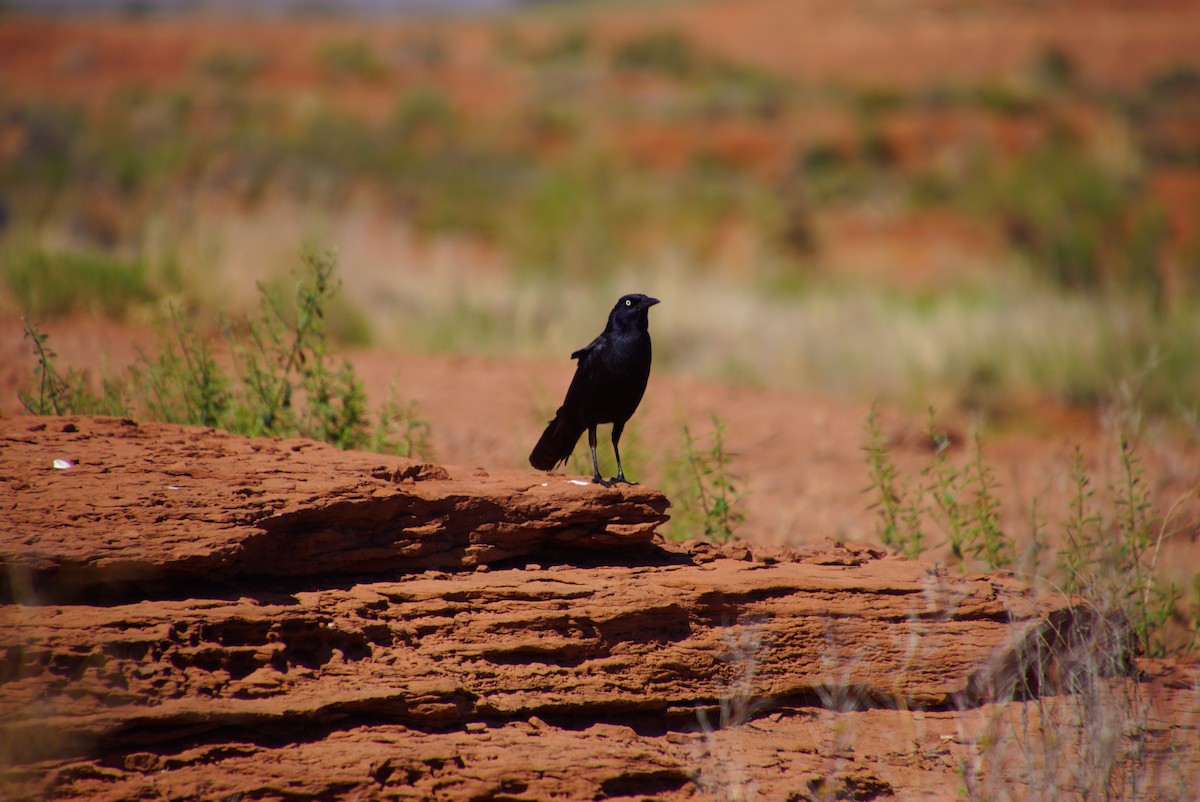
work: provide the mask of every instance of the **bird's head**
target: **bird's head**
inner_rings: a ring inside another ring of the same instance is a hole
[[[630,324],[639,324],[644,327],[647,325],[649,307],[659,303],[658,299],[642,294],[629,294],[621,297],[617,302],[610,314],[610,324],[616,324],[622,326],[626,326]]]

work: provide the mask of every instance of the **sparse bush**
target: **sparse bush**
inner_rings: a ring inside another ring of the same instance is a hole
[[[741,480],[730,472],[729,465],[731,454],[725,449],[725,425],[717,416],[712,415],[713,426],[707,447],[701,446],[701,439],[693,434],[687,422],[681,423],[682,454],[666,468],[666,482],[671,489],[668,494],[679,508],[672,521],[672,536],[682,538],[696,537],[701,531],[704,539],[717,543],[727,542],[734,537],[734,532],[744,519],[740,504],[741,494],[737,487]]]
[[[172,423],[220,426],[226,421],[231,400],[229,381],[217,364],[210,343],[182,318],[178,310],[170,308],[170,330],[162,332],[162,342],[157,356],[153,357],[143,354],[131,377],[134,384],[145,391],[144,398],[148,415],[154,419]]]
[[[868,175],[862,160],[862,151],[830,141],[817,141],[803,148],[797,153],[793,170],[798,184],[806,196],[818,204],[835,204],[854,200],[861,196],[868,188]],[[863,134],[869,138],[872,132],[865,130]],[[859,144],[866,146],[870,143],[865,140]]]
[[[884,545],[897,547],[902,553],[911,558],[917,557],[926,549],[923,544],[924,536],[920,526],[920,518],[924,508],[919,503],[914,506],[914,498],[919,498],[921,494],[910,494],[908,483],[902,479],[897,468],[888,456],[887,445],[878,416],[877,406],[871,405],[866,423],[867,441],[864,447],[871,484],[866,490],[874,489],[880,498],[870,506],[879,511],[876,527],[876,534]]]
[[[1008,82],[994,81],[979,86],[974,93],[974,101],[988,111],[999,116],[1014,117],[1025,117],[1033,115],[1039,111],[1041,99],[1028,89]]]
[[[680,80],[695,76],[701,65],[701,57],[694,44],[682,34],[676,31],[658,31],[645,34],[621,43],[612,54],[612,65],[618,69],[655,73]]]
[[[1108,489],[1106,508],[1100,506],[1081,452],[1076,450],[1071,473],[1072,492],[1055,566],[1043,534],[1037,498],[1031,504],[1030,591],[1064,594],[1073,610],[1069,615],[1048,618],[1035,630],[1013,630],[1013,644],[1021,666],[983,694],[989,704],[979,707],[978,724],[963,733],[973,747],[961,764],[964,797],[971,800],[1026,799],[1144,799],[1152,707],[1139,684],[1134,656],[1137,652],[1157,657],[1171,652],[1165,630],[1169,617],[1188,617],[1188,636],[1175,642],[1175,654],[1189,654],[1200,631],[1200,602],[1179,610],[1180,591],[1156,576],[1158,549],[1172,515],[1156,522],[1139,458],[1130,440],[1121,437],[1118,478]],[[988,567],[1017,567],[1012,544],[1000,526],[993,469],[986,463],[976,436],[973,457],[960,467],[948,461],[948,440],[930,425],[933,458],[917,477],[903,479],[890,459],[875,408],[868,414],[868,467],[879,502],[881,534],[899,545],[903,512],[918,509],[913,526],[939,525],[946,534],[952,558],[965,568],[970,560]],[[924,538],[908,534],[906,543],[921,543]],[[1196,597],[1200,600],[1200,580],[1194,580]]]
[[[414,459],[430,459],[433,455],[430,423],[419,416],[415,401],[404,403],[400,400],[397,383],[393,382],[388,396],[381,405],[377,414],[376,424],[371,434],[369,450],[381,453],[393,454]]]
[[[198,60],[197,67],[200,72],[220,81],[236,84],[243,84],[253,77],[263,68],[265,61],[263,54],[257,50],[224,48],[220,48],[209,52]]]
[[[146,263],[140,259],[125,259],[92,251],[62,251],[54,253],[35,250],[21,253],[5,261],[4,278],[27,315],[36,318],[52,317],[75,312],[93,312],[116,318],[122,317],[131,307],[151,302],[156,294]]]
[[[332,253],[304,255],[306,272],[298,278],[290,305],[276,294],[260,286],[260,309],[258,315],[242,321],[225,321],[224,332],[234,373],[228,374],[209,342],[174,310],[159,351],[153,356],[145,354],[123,378],[105,380],[103,395],[96,396],[88,389],[88,377],[74,370],[63,376],[54,365],[55,356],[34,324],[26,324],[26,336],[33,341],[37,362],[34,373],[36,387],[20,391],[21,402],[32,414],[140,414],[168,422],[214,426],[253,436],[309,437],[344,448],[368,448],[418,458],[429,456],[429,427],[412,404],[402,405],[394,388],[371,424],[364,391],[349,362],[332,356],[325,325],[325,310],[339,288],[334,276],[336,260]],[[137,406],[125,400],[141,399]]]
[[[87,130],[82,107],[55,102],[32,103],[27,102],[5,109],[6,120],[12,131],[22,134],[20,150],[5,162],[0,162],[0,174],[10,185],[31,186],[40,196],[56,194],[74,175],[71,162],[83,132]],[[49,206],[50,198],[38,197],[41,213]]]
[[[1077,66],[1072,56],[1060,47],[1052,45],[1044,48],[1038,56],[1033,67],[1033,77],[1039,84],[1047,89],[1055,91],[1062,91],[1070,88],[1075,84],[1078,74]]]
[[[587,31],[577,27],[573,27],[560,31],[544,43],[525,48],[525,56],[534,63],[560,65],[566,63],[578,62],[586,56],[592,47],[592,43]]]
[[[908,98],[898,90],[893,87],[885,86],[868,86],[857,90],[852,94],[850,101],[856,112],[860,116],[875,118],[900,110],[907,104]]]
[[[1147,83],[1146,92],[1158,103],[1171,103],[1200,102],[1200,68],[1190,64],[1178,64],[1164,69],[1151,76]]]
[[[1117,293],[1133,289],[1161,297],[1163,292],[1159,264],[1167,233],[1162,212],[1134,179],[1106,169],[1092,159],[1073,137],[1062,135],[985,179],[984,209],[998,216],[1011,243],[1029,256],[1032,267],[1045,273],[1050,282],[1070,290]]]
[[[328,41],[316,50],[316,58],[328,77],[339,80],[379,81],[386,76],[386,69],[374,48],[363,39]]]
[[[91,393],[87,385],[87,376],[76,370],[70,370],[64,375],[59,372],[56,362],[57,356],[47,345],[48,335],[40,332],[37,325],[26,320],[24,324],[25,339],[31,341],[36,362],[34,369],[34,388],[18,388],[18,397],[27,412],[36,415],[61,415],[74,413],[112,415],[125,414],[127,407],[123,391],[118,383],[106,381],[101,395]]]
[[[446,137],[454,125],[460,122],[457,113],[444,93],[432,88],[418,88],[406,92],[398,104],[389,133],[408,139],[419,139],[423,137]]]
[[[1127,436],[1120,437],[1120,479],[1108,488],[1109,510],[1098,509],[1094,489],[1080,452],[1076,450],[1071,476],[1074,493],[1062,524],[1062,538],[1055,571],[1044,571],[1035,558],[1030,579],[1037,583],[1048,582],[1069,594],[1081,594],[1105,621],[1120,620],[1137,641],[1143,653],[1161,656],[1168,652],[1167,626],[1173,616],[1188,615],[1178,607],[1184,591],[1157,575],[1159,547],[1171,524],[1170,513],[1156,524],[1139,456]],[[932,460],[914,477],[904,479],[890,457],[874,406],[867,417],[865,454],[871,483],[868,488],[878,497],[871,507],[879,510],[877,532],[882,542],[914,558],[930,547],[948,546],[951,557],[963,570],[1019,567],[1014,543],[1001,526],[996,477],[983,452],[978,432],[973,437],[973,454],[961,467],[949,461],[949,440],[933,426],[931,413],[928,436],[933,448]],[[1038,501],[1031,500],[1034,551],[1046,549],[1037,515]],[[1191,644],[1200,630],[1200,618],[1188,618],[1186,643]]]
[[[787,108],[792,86],[785,80],[771,73],[743,64],[726,61],[718,61],[710,69],[699,103],[701,113],[707,118],[746,118],[767,122],[778,120]]]

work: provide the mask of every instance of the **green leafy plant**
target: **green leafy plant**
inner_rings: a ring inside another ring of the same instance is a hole
[[[197,60],[197,69],[202,73],[220,81],[235,84],[243,84],[261,71],[266,60],[262,52],[251,49],[236,49],[223,47],[208,52]]]
[[[1138,177],[1125,175],[1104,166],[1088,153],[1076,136],[1061,131],[1046,144],[1006,166],[995,166],[979,183],[985,189],[984,210],[1000,219],[1010,242],[1054,283],[1068,290],[1117,293],[1134,289],[1159,297],[1163,291],[1157,263],[1168,238],[1163,213]]]
[[[677,79],[684,79],[694,75],[701,65],[702,57],[692,41],[676,31],[659,31],[644,34],[621,43],[612,54],[612,64],[617,69],[656,73]]]
[[[143,414],[152,419],[176,423],[213,426],[252,436],[309,437],[343,448],[368,448],[418,459],[430,455],[430,428],[412,405],[400,402],[396,385],[371,422],[365,392],[349,361],[334,357],[325,326],[325,311],[340,286],[335,278],[336,258],[332,253],[305,252],[305,272],[297,276],[291,304],[260,284],[260,313],[242,321],[225,321],[223,328],[227,358],[222,360],[212,344],[173,308],[157,354],[141,354],[138,361],[122,378],[105,380],[103,395],[91,394],[87,376],[75,370],[63,375],[55,366],[55,355],[46,345],[47,337],[27,322],[25,335],[34,343],[36,387],[19,391],[23,405],[33,414]],[[126,399],[142,399],[137,410],[129,410]]]
[[[432,430],[430,423],[419,415],[415,402],[410,401],[405,403],[400,400],[397,383],[393,382],[389,394],[378,410],[376,423],[370,438],[369,449],[376,452],[394,454],[408,458],[429,459],[433,454],[431,443]]]
[[[132,374],[133,382],[145,390],[144,398],[149,416],[158,420],[174,423],[191,423],[209,426],[218,426],[225,422],[230,402],[229,381],[217,364],[210,342],[196,333],[194,327],[185,321],[177,308],[170,307],[170,328],[156,357],[151,357],[143,353]]]
[[[1170,653],[1169,628],[1184,594],[1176,584],[1160,576],[1157,570],[1161,544],[1169,529],[1171,513],[1156,523],[1140,457],[1128,436],[1119,437],[1118,479],[1109,487],[1112,507],[1108,516],[1101,511],[1080,450],[1074,453],[1071,477],[1073,492],[1064,530],[1065,546],[1057,562],[1065,590],[1093,599],[1098,606],[1126,620],[1143,653],[1160,657]],[[1177,616],[1189,620],[1182,651],[1190,651],[1200,629],[1200,619],[1193,610],[1182,610]]]
[[[1119,437],[1118,478],[1107,489],[1107,509],[1101,507],[1081,451],[1076,448],[1070,473],[1072,492],[1061,526],[1062,536],[1053,571],[1043,571],[1038,556],[1049,548],[1042,535],[1037,498],[1029,504],[1033,537],[1031,579],[1061,588],[1064,593],[1082,596],[1104,619],[1128,630],[1146,655],[1165,655],[1182,637],[1168,630],[1174,620],[1186,619],[1182,650],[1189,651],[1200,633],[1200,617],[1179,608],[1185,591],[1159,575],[1158,558],[1174,509],[1156,522],[1141,460],[1130,437]],[[870,506],[878,511],[877,533],[883,543],[915,558],[932,545],[947,545],[951,559],[962,569],[1018,568],[1018,557],[1013,542],[1002,526],[994,468],[986,461],[978,429],[972,437],[973,453],[960,467],[949,460],[949,439],[930,423],[927,432],[933,447],[931,460],[913,477],[905,480],[890,456],[874,406],[867,417],[866,458],[871,490],[878,497]]]
[[[925,536],[920,522],[925,511],[923,492],[910,492],[911,481],[902,480],[898,469],[889,456],[886,442],[879,419],[877,407],[873,404],[869,410],[866,424],[867,442],[864,447],[870,480],[867,490],[875,489],[878,493],[878,501],[872,503],[871,508],[880,510],[875,531],[885,545],[897,547],[905,556],[916,559],[925,549]]]
[[[26,314],[36,317],[56,316],[74,312],[96,312],[118,319],[136,305],[149,303],[156,293],[146,262],[139,259],[125,259],[94,251],[57,251],[29,250],[7,259],[3,271],[6,282]]]
[[[105,379],[101,395],[93,394],[88,387],[88,377],[80,371],[73,369],[62,375],[57,366],[57,354],[48,347],[48,335],[39,331],[36,324],[26,320],[24,324],[24,337],[32,343],[36,361],[34,369],[35,388],[18,388],[18,398],[27,412],[36,415],[62,415],[74,413],[108,415],[126,415],[128,409],[127,394],[120,382]]]
[[[717,416],[712,415],[713,428],[707,446],[701,445],[701,438],[694,434],[686,422],[681,423],[682,456],[667,467],[667,483],[672,489],[671,496],[681,510],[673,521],[672,536],[695,537],[697,528],[703,532],[702,537],[710,542],[723,543],[733,538],[735,530],[744,521],[744,514],[740,507],[741,494],[737,487],[741,480],[730,472],[730,454],[725,446],[725,425]]]
[[[378,55],[369,43],[361,39],[329,41],[316,50],[316,58],[328,76],[335,79],[351,79],[367,81],[378,81],[386,77],[386,69]]]

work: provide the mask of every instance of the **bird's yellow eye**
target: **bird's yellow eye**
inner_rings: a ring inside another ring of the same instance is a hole
[[[632,306],[632,302],[630,299],[626,299],[625,304],[628,308]]]

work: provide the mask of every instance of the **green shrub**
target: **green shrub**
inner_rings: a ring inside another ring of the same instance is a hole
[[[398,103],[393,119],[385,136],[393,135],[407,139],[417,139],[423,136],[443,138],[450,134],[454,126],[462,122],[457,113],[444,93],[433,88],[418,88],[407,91]]]
[[[36,362],[34,369],[34,386],[30,388],[18,388],[18,397],[26,411],[35,415],[93,414],[114,416],[127,414],[128,404],[124,387],[118,382],[105,380],[101,395],[94,395],[88,386],[88,377],[80,371],[70,370],[63,376],[55,365],[57,356],[47,345],[48,335],[40,332],[35,324],[25,320],[24,325],[25,339],[31,341]]]
[[[1069,290],[1117,293],[1134,289],[1160,296],[1162,292],[1159,264],[1166,241],[1167,230],[1162,212],[1140,183],[1098,165],[1074,137],[1057,137],[1005,168],[994,171],[985,181],[984,210],[999,217],[1010,242],[1029,257],[1031,264],[1052,282]]]
[[[701,56],[693,43],[677,31],[655,31],[627,40],[619,45],[612,54],[612,64],[616,69],[655,73],[680,80],[695,76],[701,67]]]
[[[1179,64],[1162,69],[1151,76],[1147,82],[1146,90],[1152,100],[1158,103],[1184,103],[1200,101],[1200,67],[1190,64]]]
[[[386,70],[383,63],[373,47],[363,39],[328,41],[318,48],[315,55],[318,62],[328,77],[338,80],[380,81],[386,76]]]
[[[105,381],[102,396],[90,393],[87,376],[74,370],[63,376],[55,366],[55,356],[36,326],[26,324],[26,337],[32,341],[37,362],[34,371],[35,386],[18,393],[24,406],[32,414],[135,414],[167,422],[213,426],[252,436],[308,437],[344,448],[369,448],[417,458],[429,456],[429,425],[419,417],[414,406],[401,404],[394,388],[371,423],[365,393],[349,362],[332,355],[325,324],[325,312],[340,286],[334,277],[336,259],[331,253],[305,253],[305,272],[298,276],[290,302],[261,285],[259,314],[240,321],[226,321],[223,328],[232,374],[217,355],[211,343],[177,312],[173,310],[157,354],[142,354],[138,363],[122,377]]]
[[[591,49],[592,43],[588,33],[583,29],[572,27],[558,32],[543,44],[526,48],[525,55],[533,63],[557,65],[581,61]]]
[[[680,539],[700,536],[709,542],[723,543],[733,539],[736,528],[745,520],[741,506],[740,478],[730,472],[730,455],[725,446],[725,425],[717,416],[712,415],[713,428],[707,445],[703,445],[686,422],[681,424],[682,453],[667,466],[665,473],[670,496],[677,509],[672,518],[671,536]]]
[[[138,259],[125,259],[93,251],[64,251],[53,253],[36,250],[22,253],[4,261],[4,279],[27,315],[36,318],[52,317],[75,312],[92,312],[119,319],[133,306],[151,302],[156,295],[145,261]]]
[[[260,72],[266,62],[262,53],[256,50],[223,47],[206,53],[198,61],[196,66],[200,72],[217,80],[234,84],[243,84]]]
[[[1181,648],[1190,649],[1200,633],[1200,618],[1178,607],[1185,591],[1159,575],[1158,551],[1171,523],[1171,514],[1156,520],[1140,459],[1131,440],[1122,434],[1119,446],[1119,478],[1108,489],[1108,507],[1100,508],[1080,450],[1076,449],[1071,474],[1073,492],[1062,525],[1062,536],[1056,562],[1038,558],[1048,548],[1038,513],[1038,499],[1031,500],[1032,573],[1028,578],[1037,586],[1046,585],[1082,596],[1104,621],[1112,622],[1137,641],[1143,654],[1158,656],[1167,655],[1171,645],[1167,629],[1173,618],[1185,619],[1188,636]],[[1001,525],[995,473],[983,454],[979,435],[974,436],[972,457],[962,466],[950,462],[948,440],[930,423],[928,434],[933,445],[932,459],[915,477],[903,478],[889,455],[876,410],[873,406],[867,417],[866,455],[870,484],[867,489],[878,497],[871,507],[879,511],[877,530],[882,542],[915,559],[930,547],[948,546],[951,558],[962,570],[1019,568],[1015,543]],[[1054,570],[1043,571],[1046,564],[1054,564]]]
[[[1032,70],[1033,76],[1040,86],[1053,91],[1061,91],[1073,87],[1078,79],[1078,69],[1074,58],[1060,47],[1051,45],[1044,48],[1038,56]]]

